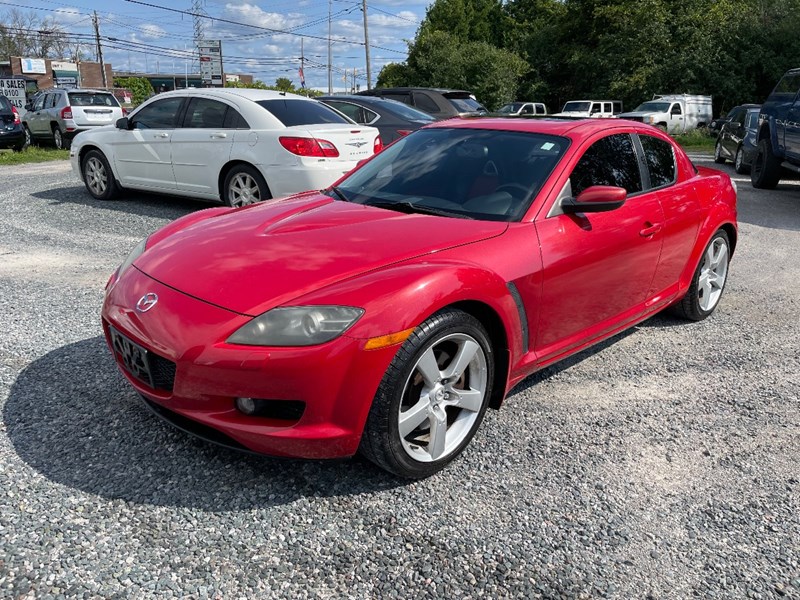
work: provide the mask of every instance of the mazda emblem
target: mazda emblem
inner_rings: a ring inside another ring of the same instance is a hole
[[[157,294],[150,292],[141,297],[137,303],[136,308],[138,311],[143,313],[146,312],[155,306],[158,301],[158,297]]]

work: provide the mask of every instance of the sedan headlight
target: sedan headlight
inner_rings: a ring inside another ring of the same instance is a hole
[[[144,238],[135,246],[117,270],[117,279],[127,270],[138,257],[142,255],[145,249],[148,238]]]
[[[308,346],[324,343],[336,338],[353,325],[364,312],[361,308],[342,306],[302,306],[277,308],[256,317],[233,333],[228,339],[227,343],[247,345],[270,346]]]

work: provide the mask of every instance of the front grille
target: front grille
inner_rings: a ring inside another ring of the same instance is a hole
[[[154,388],[171,392],[173,388],[176,371],[176,364],[169,360],[151,352],[149,352],[149,360]]]

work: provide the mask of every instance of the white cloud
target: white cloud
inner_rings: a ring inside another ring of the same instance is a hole
[[[167,36],[167,32],[161,27],[157,25],[153,24],[145,24],[138,27],[142,32],[141,37],[145,39],[155,39],[162,38]]]

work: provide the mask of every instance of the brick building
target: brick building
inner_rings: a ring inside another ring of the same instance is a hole
[[[99,63],[91,61],[82,61],[78,63],[72,63],[47,59],[33,59],[21,57],[10,57],[9,61],[0,63],[0,77],[6,77],[23,76],[28,82],[35,82],[37,89],[46,89],[54,87],[69,87],[104,88],[103,79]],[[113,71],[111,63],[104,63],[108,88],[113,87]]]

